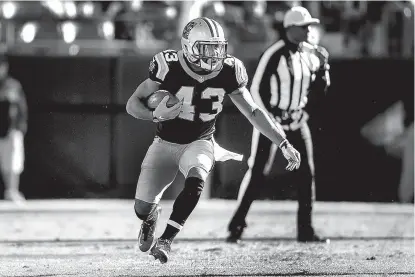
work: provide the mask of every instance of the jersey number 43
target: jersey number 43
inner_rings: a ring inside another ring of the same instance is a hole
[[[221,88],[205,88],[201,93],[201,99],[210,100],[212,106],[210,113],[199,113],[199,119],[205,122],[212,120],[216,117],[217,114],[221,112],[223,107],[222,103],[225,93],[225,91]],[[194,87],[184,86],[179,89],[176,95],[180,100],[183,100],[182,110],[178,117],[185,120],[194,121],[196,113],[196,107],[192,104],[194,95]]]

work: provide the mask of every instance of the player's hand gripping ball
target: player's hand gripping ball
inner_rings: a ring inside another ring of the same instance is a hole
[[[165,90],[159,90],[150,95],[147,101],[147,105],[150,110],[152,110],[153,118],[153,122],[158,122],[175,119],[180,113],[182,108],[183,102],[169,92]]]
[[[180,101],[177,97],[166,90],[158,90],[156,91],[148,97],[147,101],[147,105],[150,110],[154,111],[162,100],[163,100],[164,97],[169,96],[169,98],[167,102],[166,101],[166,106],[169,108],[180,102]]]

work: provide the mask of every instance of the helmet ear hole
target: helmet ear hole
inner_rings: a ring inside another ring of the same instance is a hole
[[[194,55],[193,51],[190,50],[190,46],[186,44],[183,44],[183,51],[184,55],[188,61],[194,64],[196,64],[198,60]]]

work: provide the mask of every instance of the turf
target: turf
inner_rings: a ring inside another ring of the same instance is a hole
[[[306,244],[295,242],[295,227],[296,203],[288,201],[258,201],[254,203],[247,219],[249,226],[245,233],[243,242],[239,244],[229,244],[224,242],[227,224],[237,202],[228,200],[202,200],[175,241],[169,262],[163,266],[146,254],[139,251],[135,240],[140,223],[135,217],[133,210],[133,201],[121,200],[46,200],[42,201],[29,201],[26,206],[20,207],[7,202],[0,202],[0,276],[196,276],[414,276],[414,206],[406,204],[325,203],[317,202],[314,209],[314,223],[319,233],[330,238],[330,244]],[[159,222],[157,234],[162,232],[171,210],[172,202],[164,200],[162,217]]]

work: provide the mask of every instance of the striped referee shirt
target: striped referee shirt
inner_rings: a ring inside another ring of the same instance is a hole
[[[277,121],[279,121],[285,130],[294,130],[299,128],[301,124],[308,119],[308,114],[302,109],[307,105],[310,89],[317,78],[322,78],[319,73],[320,61],[317,56],[310,51],[299,51],[298,46],[285,40],[281,39],[267,49],[261,56],[255,73],[252,82],[251,89],[251,93],[255,101],[274,116]]]

